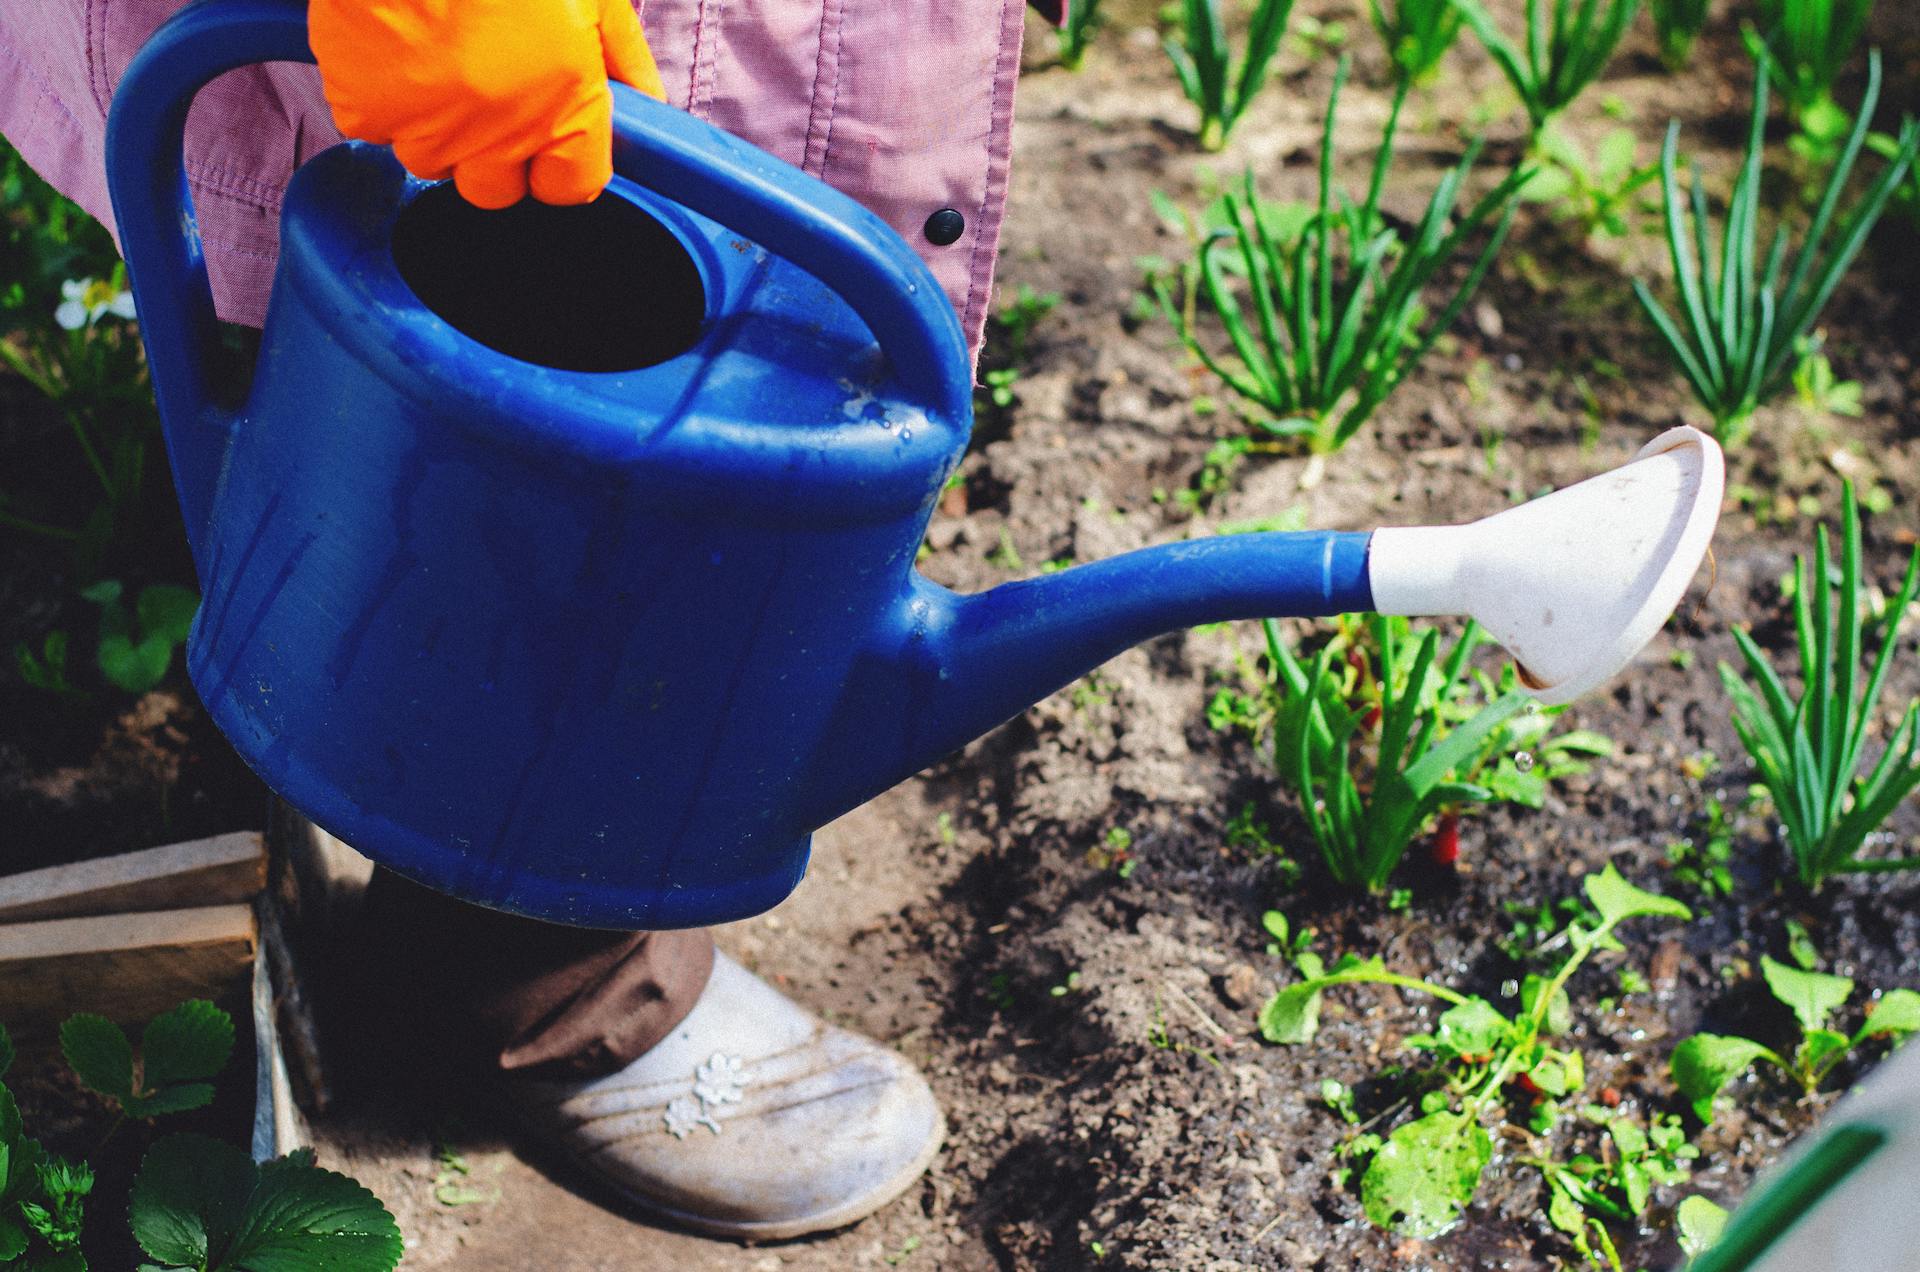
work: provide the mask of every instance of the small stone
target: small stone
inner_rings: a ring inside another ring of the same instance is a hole
[[[1663,989],[1672,987],[1677,980],[1683,948],[1678,941],[1669,940],[1663,942],[1656,950],[1649,964],[1649,981],[1657,988]]]
[[[1504,333],[1504,321],[1498,310],[1487,299],[1479,299],[1473,307],[1473,320],[1478,331],[1488,340],[1498,340]]]
[[[1228,967],[1219,982],[1218,991],[1222,999],[1229,1005],[1242,1010],[1263,998],[1263,984],[1259,973],[1247,963],[1234,963]]]

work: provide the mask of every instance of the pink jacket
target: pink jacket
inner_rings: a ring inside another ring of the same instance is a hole
[[[1024,0],[637,0],[672,103],[736,133],[861,200],[919,250],[953,302],[975,351],[984,325],[1007,186],[1012,111],[1023,23]],[[226,319],[257,326],[263,319],[277,251],[277,219],[282,190],[296,165],[339,140],[312,67],[281,64],[234,71],[202,92],[189,119],[188,168],[219,310]],[[0,5],[0,131],[47,180],[112,227],[101,156],[106,115],[115,84],[144,39],[185,0],[5,0]],[[941,211],[960,213],[959,237],[930,232],[929,218]]]

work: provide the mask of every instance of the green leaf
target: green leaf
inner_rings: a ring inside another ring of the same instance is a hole
[[[1262,924],[1265,930],[1283,947],[1288,944],[1290,934],[1289,923],[1284,913],[1276,910],[1268,910],[1262,914]]]
[[[1548,1212],[1549,1222],[1559,1230],[1575,1237],[1584,1235],[1586,1220],[1585,1211],[1577,1200],[1562,1187],[1554,1186],[1551,1190]]]
[[[144,588],[137,599],[137,614],[143,639],[157,639],[165,641],[170,649],[186,642],[199,602],[198,594],[190,589],[174,585],[160,584]]]
[[[1527,1077],[1546,1096],[1559,1099],[1577,1091],[1585,1082],[1584,1065],[1579,1052],[1548,1049],[1527,1073]]]
[[[1549,1035],[1563,1034],[1572,1029],[1574,1021],[1570,1000],[1563,986],[1556,990],[1542,1017],[1542,1030]],[[1531,973],[1524,978],[1521,989],[1522,1014],[1531,1016],[1538,1006],[1540,994],[1550,983],[1547,979]]]
[[[0,1025],[0,1078],[4,1076],[11,1066],[16,1057],[16,1052],[9,1033],[4,1025]]]
[[[244,1151],[201,1134],[176,1134],[160,1139],[146,1152],[129,1200],[129,1222],[135,1239],[146,1254],[164,1264],[211,1268],[213,1259],[225,1249],[235,1231],[258,1174],[255,1165]]]
[[[1862,1039],[1881,1035],[1902,1036],[1920,1031],[1920,993],[1902,988],[1888,991],[1874,1004],[1859,1034]]]
[[[1848,1049],[1850,1041],[1846,1035],[1833,1030],[1821,1028],[1806,1031],[1796,1055],[1797,1066],[1802,1072],[1816,1077],[1822,1075],[1828,1061],[1836,1059]]]
[[[19,1258],[27,1249],[29,1238],[27,1230],[11,1218],[0,1215],[0,1265],[10,1265],[12,1261]]]
[[[122,584],[118,580],[109,579],[100,581],[81,590],[80,594],[83,599],[99,605],[109,605],[119,600],[123,592]]]
[[[311,1165],[311,1155],[291,1156],[258,1168],[241,1150],[202,1135],[184,1134],[163,1138],[150,1149],[135,1182],[128,1215],[136,1240],[149,1256],[165,1264],[207,1268],[211,1272],[386,1272],[397,1264],[403,1248],[397,1225],[376,1197],[352,1179]]]
[[[349,1177],[311,1165],[309,1160],[288,1158],[263,1166],[238,1232],[220,1267],[257,1272],[386,1272],[398,1263],[403,1250],[401,1234],[392,1216],[375,1195]]]
[[[128,693],[145,693],[161,683],[170,665],[174,646],[163,639],[150,637],[135,643],[127,634],[102,635],[97,652],[97,663],[102,673],[110,683]]]
[[[1448,1009],[1438,1019],[1437,1040],[1459,1056],[1478,1060],[1489,1058],[1508,1039],[1513,1023],[1483,999],[1475,997]]]
[[[1682,1200],[1676,1210],[1679,1244],[1688,1258],[1696,1258],[1719,1240],[1729,1218],[1729,1211],[1703,1196],[1693,1195]]]
[[[190,999],[150,1021],[143,1034],[141,1048],[144,1086],[155,1090],[180,1082],[210,1080],[226,1066],[234,1046],[235,1030],[230,1014],[204,999]]]
[[[85,1086],[124,1105],[133,1097],[133,1054],[131,1044],[119,1026],[99,1015],[82,1013],[67,1019],[60,1028],[61,1050],[66,1061]]]
[[[1724,1086],[1760,1058],[1770,1058],[1779,1063],[1778,1057],[1764,1045],[1742,1037],[1700,1033],[1687,1038],[1674,1051],[1670,1061],[1670,1069],[1677,1088],[1691,1103],[1696,1114],[1704,1124],[1712,1121],[1715,1098]]]
[[[9,1089],[0,1084],[0,1149],[16,1143],[20,1140],[23,1127],[17,1104]],[[4,1190],[8,1177],[6,1171],[0,1170],[0,1190]]]
[[[1259,1016],[1259,1027],[1266,1040],[1273,1043],[1294,1044],[1309,1042],[1317,1032],[1323,982],[1311,980],[1295,983],[1275,993],[1263,1008]]]
[[[1648,1146],[1647,1134],[1637,1123],[1628,1118],[1617,1118],[1608,1123],[1608,1134],[1624,1156],[1633,1157],[1644,1154]]]
[[[1844,1004],[1853,992],[1854,982],[1849,978],[1798,969],[1763,955],[1762,966],[1764,978],[1776,998],[1791,1009],[1805,1031],[1823,1029],[1831,1013]]]
[[[1660,916],[1688,920],[1692,918],[1691,910],[1679,901],[1640,889],[1628,883],[1610,862],[1600,874],[1587,876],[1583,883],[1584,891],[1606,925],[1616,924],[1628,918],[1640,916]]]
[[[1375,1155],[1362,1180],[1362,1202],[1367,1215],[1375,1224],[1422,1240],[1436,1236],[1455,1224],[1473,1197],[1492,1152],[1490,1136],[1477,1122],[1457,1112],[1439,1111],[1397,1128]]]

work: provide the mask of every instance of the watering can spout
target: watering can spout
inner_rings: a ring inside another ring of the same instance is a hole
[[[1605,682],[1623,668],[1671,614],[1700,563],[1716,525],[1724,487],[1723,458],[1714,439],[1693,428],[1674,428],[1654,439],[1625,466],[1468,525],[1377,530],[1370,546],[1370,579],[1377,610],[1402,615],[1466,614],[1476,618],[1515,658],[1526,686],[1545,704],[1565,703]]]
[[[1724,475],[1719,448],[1706,434],[1684,427],[1659,436],[1626,466],[1472,524],[1356,533],[1266,533],[1225,536],[1151,548],[965,597],[915,577],[874,657],[864,661],[848,687],[812,783],[823,799],[813,812],[824,821],[946,755],[1134,644],[1164,632],[1205,622],[1283,615],[1305,617],[1371,609],[1397,615],[1472,615],[1514,655],[1529,689],[1544,703],[1563,703],[1603,683],[1625,666],[1673,611],[1706,550],[1719,510]]]

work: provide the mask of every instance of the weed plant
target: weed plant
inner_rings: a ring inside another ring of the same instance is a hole
[[[1696,169],[1687,195],[1683,195],[1677,175],[1678,122],[1669,125],[1660,161],[1667,241],[1680,302],[1678,322],[1640,279],[1633,284],[1639,301],[1724,442],[1735,443],[1746,437],[1754,410],[1786,387],[1811,327],[1914,160],[1920,129],[1910,117],[1903,122],[1893,157],[1843,214],[1841,204],[1880,92],[1880,58],[1871,56],[1868,84],[1859,115],[1833,168],[1790,271],[1786,271],[1787,226],[1777,226],[1762,264],[1756,256],[1768,76],[1757,77],[1744,159],[1721,227],[1717,273],[1710,241],[1708,203]]]
[[[1710,0],[1649,0],[1663,62],[1672,70],[1684,69],[1690,59],[1693,46],[1704,27],[1710,6]]]
[[[1746,665],[1746,677],[1724,662],[1719,673],[1733,705],[1733,723],[1771,797],[1785,832],[1799,880],[1810,889],[1834,874],[1920,869],[1920,857],[1867,858],[1860,855],[1867,839],[1920,782],[1920,701],[1909,703],[1875,764],[1865,770],[1866,747],[1907,609],[1920,585],[1920,546],[1911,554],[1902,587],[1876,621],[1862,616],[1861,532],[1855,494],[1850,481],[1844,485],[1839,586],[1834,588],[1826,526],[1817,527],[1813,562],[1797,556],[1792,581],[1801,695],[1796,702],[1770,660],[1747,633],[1735,628],[1733,635]],[[1868,636],[1877,637],[1879,648],[1862,688],[1860,674]]]
[[[1790,117],[1805,135],[1817,142],[1830,142],[1845,134],[1849,121],[1846,111],[1836,103],[1832,89],[1864,34],[1873,0],[1757,0],[1755,16],[1758,31],[1748,31],[1748,42],[1766,66],[1769,77],[1781,91]]]
[[[1536,143],[1553,119],[1574,101],[1602,73],[1637,11],[1640,0],[1528,0],[1524,48],[1511,42],[1477,0],[1453,0],[1511,84],[1528,115],[1530,143]]]
[[[1369,0],[1371,20],[1389,50],[1397,80],[1419,86],[1432,82],[1442,59],[1457,37],[1462,21],[1461,13],[1452,0]]]
[[[1056,33],[1060,62],[1068,71],[1078,71],[1083,67],[1086,55],[1094,39],[1105,23],[1105,16],[1101,11],[1103,0],[1070,0],[1065,22]]]
[[[1379,893],[1415,838],[1441,808],[1507,799],[1525,802],[1525,790],[1498,791],[1493,780],[1504,747],[1518,750],[1519,740],[1500,731],[1529,701],[1524,693],[1512,689],[1477,704],[1468,662],[1484,635],[1471,624],[1442,659],[1438,630],[1415,630],[1405,619],[1376,616],[1343,619],[1341,632],[1305,664],[1287,646],[1270,620],[1264,627],[1272,677],[1269,702],[1272,754],[1279,777],[1295,794],[1331,874],[1342,885]]]
[[[1407,88],[1396,91],[1364,196],[1357,205],[1334,188],[1333,141],[1338,104],[1350,64],[1343,57],[1336,71],[1321,144],[1316,205],[1290,236],[1267,215],[1250,171],[1239,194],[1224,195],[1226,226],[1214,231],[1198,248],[1197,268],[1187,272],[1184,303],[1176,304],[1164,273],[1151,280],[1162,311],[1190,350],[1239,395],[1269,415],[1258,427],[1278,437],[1302,439],[1316,455],[1340,449],[1419,362],[1469,301],[1506,238],[1520,188],[1533,176],[1531,168],[1513,172],[1449,226],[1462,184],[1478,153],[1477,144],[1442,178],[1417,226],[1406,236],[1386,223],[1379,206]],[[1439,314],[1429,318],[1422,302],[1429,283],[1491,223],[1493,232]],[[1231,355],[1216,356],[1198,337],[1194,302],[1201,297],[1218,317],[1232,348]]]
[[[1223,17],[1223,0],[1180,0],[1181,21],[1177,40],[1169,36],[1162,44],[1176,71],[1184,94],[1200,113],[1199,142],[1206,151],[1222,149],[1236,125],[1265,82],[1284,35],[1294,0],[1256,0],[1244,49],[1236,64]]]
[[[1591,158],[1578,143],[1556,131],[1543,135],[1539,148],[1544,165],[1523,191],[1524,200],[1554,205],[1556,215],[1575,224],[1587,238],[1597,235],[1626,238],[1658,214],[1658,204],[1649,190],[1661,176],[1658,160],[1638,163],[1638,139],[1630,129],[1612,130],[1600,140]]]
[[[1587,1082],[1583,1054],[1572,1038],[1575,1021],[1567,984],[1593,954],[1624,950],[1614,933],[1629,918],[1650,917],[1688,920],[1692,913],[1680,902],[1635,888],[1610,867],[1582,881],[1587,905],[1565,925],[1560,957],[1545,974],[1528,973],[1518,987],[1516,1009],[1503,1010],[1484,998],[1389,970],[1379,956],[1344,955],[1329,967],[1313,950],[1289,951],[1301,979],[1277,992],[1259,1014],[1262,1035],[1274,1043],[1303,1044],[1316,1036],[1324,993],[1345,985],[1382,985],[1431,997],[1447,1005],[1432,1032],[1405,1038],[1405,1046],[1429,1058],[1426,1069],[1400,1075],[1395,1097],[1373,1120],[1363,1123],[1344,1085],[1323,1086],[1323,1099],[1358,1131],[1339,1151],[1338,1182],[1365,1160],[1358,1187],[1369,1220],[1413,1238],[1430,1239],[1454,1225],[1474,1198],[1494,1157],[1491,1131],[1496,1114],[1510,1125],[1512,1139],[1545,1148],[1556,1132],[1575,1139],[1598,1132],[1605,1143],[1567,1158],[1502,1153],[1502,1161],[1538,1169],[1548,1190],[1548,1218],[1586,1259],[1620,1265],[1605,1220],[1635,1220],[1647,1214],[1653,1185],[1683,1182],[1695,1153],[1671,1117],[1640,1122],[1624,1112],[1581,1102]],[[1384,1136],[1372,1128],[1389,1119],[1417,1112]]]

